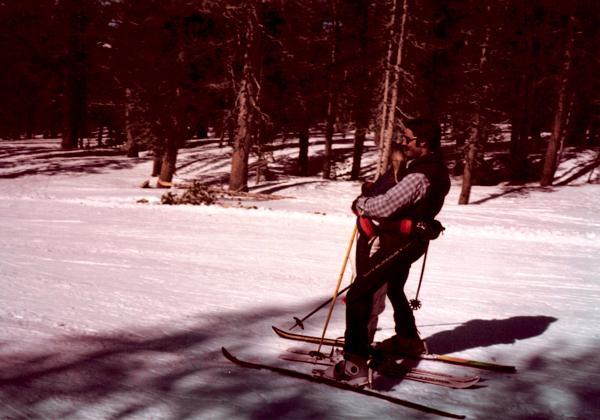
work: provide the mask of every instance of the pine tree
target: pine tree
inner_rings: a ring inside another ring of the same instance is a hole
[[[558,155],[559,149],[564,140],[564,129],[568,104],[571,74],[571,69],[573,61],[575,38],[575,17],[572,13],[567,19],[566,27],[564,31],[565,42],[563,63],[559,78],[559,83],[554,120],[552,127],[552,132],[547,147],[542,174],[540,182],[541,186],[547,186],[552,184],[558,163]]]
[[[236,82],[237,87],[236,109],[236,131],[234,139],[229,188],[233,191],[248,191],[248,162],[253,144],[258,133],[257,131],[263,115],[260,109],[260,85],[259,81],[261,72],[263,54],[262,33],[260,18],[261,14],[260,5],[254,2],[242,2],[238,9],[232,14],[231,18],[240,41],[239,45],[243,53],[241,76]]]
[[[489,53],[491,37],[491,26],[490,22],[491,12],[491,6],[487,4],[482,12],[478,16],[483,22],[483,39],[479,47],[479,59],[475,69],[470,74],[472,79],[470,93],[468,99],[472,104],[472,108],[470,134],[464,149],[464,167],[461,191],[458,204],[468,204],[469,202],[474,173],[473,172],[477,165],[483,158],[483,151],[486,140],[484,130],[485,120],[484,110],[485,104],[488,100],[489,82],[486,77],[488,57]]]

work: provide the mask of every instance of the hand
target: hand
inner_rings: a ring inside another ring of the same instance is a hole
[[[439,221],[435,220],[429,221],[420,221],[415,224],[413,229],[415,233],[425,239],[430,240],[436,239],[445,229]]]
[[[352,202],[351,209],[354,214],[358,216],[359,214],[359,212],[357,208],[357,204],[358,198],[357,198]]]

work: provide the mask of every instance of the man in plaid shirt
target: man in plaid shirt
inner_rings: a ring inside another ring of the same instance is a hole
[[[346,303],[346,327],[344,351],[344,358],[333,370],[337,379],[359,381],[368,374],[367,362],[373,351],[370,346],[374,336],[374,328],[369,332],[369,325],[378,314],[373,306],[377,292],[387,286],[387,295],[394,307],[395,335],[379,344],[374,351],[378,356],[391,355],[417,356],[425,351],[425,346],[418,333],[412,311],[403,289],[408,276],[411,264],[423,255],[430,239],[437,235],[418,235],[413,226],[433,226],[435,216],[439,213],[450,187],[449,174],[442,157],[440,144],[441,134],[439,123],[425,119],[416,119],[407,122],[402,144],[404,153],[408,161],[407,169],[399,181],[386,190],[375,195],[368,194],[368,190],[353,202],[353,209],[359,216],[359,229],[363,235],[371,236],[379,242],[379,247],[369,257],[364,267],[357,267],[357,276],[348,293]]]
[[[403,178],[393,187],[383,194],[373,197],[359,197],[356,203],[356,208],[360,216],[371,218],[387,218],[393,215],[397,211],[420,201],[426,196],[430,184],[425,175],[421,173],[410,173]]]

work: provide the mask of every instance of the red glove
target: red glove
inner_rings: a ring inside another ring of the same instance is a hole
[[[376,228],[376,226],[372,223],[371,219],[365,217],[359,216],[357,220],[358,230],[359,228],[360,233],[364,235],[370,239],[377,235]]]

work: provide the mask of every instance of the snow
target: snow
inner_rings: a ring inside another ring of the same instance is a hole
[[[264,372],[243,370],[227,362],[219,352],[222,345],[241,357],[287,366],[277,355],[294,344],[272,334],[271,325],[287,328],[332,294],[355,220],[347,208],[360,189],[359,183],[283,176],[281,170],[297,151],[281,146],[270,164],[280,177],[251,186],[253,192],[271,192],[285,198],[270,201],[228,200],[225,206],[160,206],[163,190],[139,188],[152,169],[149,156],[131,160],[111,152],[61,151],[57,140],[0,141],[0,418],[83,419],[116,418],[140,419],[373,418],[430,418],[426,414],[346,392]],[[457,206],[460,185],[456,179],[439,219],[447,228],[445,235],[431,244],[420,298],[424,305],[416,314],[418,325],[432,351],[517,365],[517,374],[494,373],[424,361],[421,368],[461,374],[479,373],[484,380],[476,389],[454,390],[408,381],[381,381],[380,389],[405,399],[475,418],[591,419],[600,416],[600,260],[600,169],[573,178],[595,159],[597,151],[568,155],[559,169],[559,180],[569,183],[551,188],[506,186],[474,187],[471,206]],[[229,166],[228,150],[210,141],[196,141],[192,147],[181,151],[177,182],[222,179]],[[343,303],[337,304],[327,336],[342,336],[344,328]],[[389,307],[381,318],[378,339],[392,334],[393,323]],[[306,322],[306,333],[319,335],[326,310]],[[421,261],[414,264],[407,288],[409,298],[415,296]],[[322,151],[321,138],[312,138],[311,153]],[[365,162],[373,161],[374,151],[371,144]],[[336,168],[339,174],[346,170],[347,161]]]

